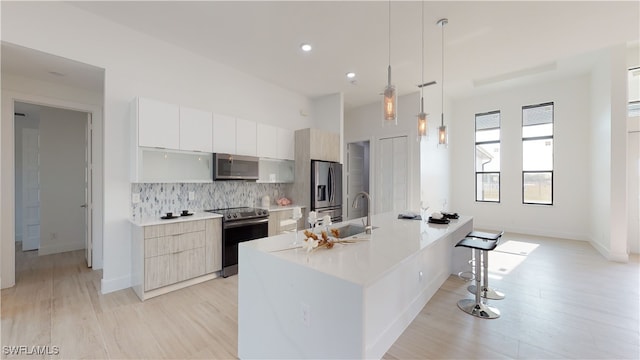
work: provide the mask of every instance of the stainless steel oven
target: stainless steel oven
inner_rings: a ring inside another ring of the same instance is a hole
[[[268,217],[269,215],[268,210],[244,207],[246,208],[236,208],[205,210],[208,212],[217,213],[223,215],[222,224],[222,276],[227,277],[238,273],[238,244],[242,242],[262,238],[268,236]]]

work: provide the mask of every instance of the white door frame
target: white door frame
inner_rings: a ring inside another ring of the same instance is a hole
[[[93,269],[102,269],[103,241],[103,178],[103,143],[102,138],[103,120],[102,107],[92,104],[86,104],[31,94],[7,91],[2,91],[2,117],[0,137],[2,173],[0,179],[0,230],[1,268],[0,287],[5,288],[15,286],[15,215],[13,210],[15,206],[15,159],[14,136],[15,127],[14,110],[15,101],[90,113],[93,120],[92,145],[93,170],[91,175],[93,208],[91,219],[92,227],[92,249]]]

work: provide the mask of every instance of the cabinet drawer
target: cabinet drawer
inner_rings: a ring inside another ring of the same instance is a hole
[[[177,263],[176,267],[177,273],[177,281],[187,280],[205,274],[206,255],[204,247],[200,248],[187,250],[172,254],[173,260]]]
[[[191,249],[169,254],[156,256],[145,259],[145,291],[151,290],[196,277],[200,276],[205,274],[205,248],[203,247]]]
[[[173,261],[174,254],[169,254],[167,255],[157,256],[145,259],[145,274],[144,278],[145,288],[145,292],[177,282],[177,262]]]
[[[190,221],[167,224],[148,226],[144,227],[144,238],[146,239],[179,234],[191,232],[201,231],[205,231],[205,220],[200,220],[196,221]]]
[[[197,248],[203,248],[205,245],[205,238],[206,236],[205,231],[200,231],[196,232],[192,232],[175,235],[152,238],[145,239],[145,258],[155,257],[156,256],[170,254],[186,250]]]

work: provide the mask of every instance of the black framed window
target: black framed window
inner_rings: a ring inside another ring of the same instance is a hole
[[[522,107],[522,144],[523,148],[522,194],[523,204],[532,204],[553,205],[553,157],[554,139],[553,135],[554,113],[554,102],[539,104]]]
[[[476,202],[500,202],[500,165],[501,161],[500,122],[500,110],[475,115],[475,168],[476,180],[475,184]]]

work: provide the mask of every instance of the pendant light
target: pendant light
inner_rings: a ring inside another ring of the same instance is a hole
[[[438,145],[442,145],[446,148],[448,141],[448,136],[446,127],[444,124],[444,28],[448,23],[448,19],[444,18],[438,21],[437,23],[442,29],[442,65],[441,88],[441,124],[438,130]]]
[[[424,0],[423,0],[421,6],[421,24],[422,28],[421,39],[421,74],[420,97],[420,111],[417,116],[418,136],[418,141],[427,138],[428,134],[427,119],[427,115],[424,110],[424,104],[423,91],[425,86],[424,81]]]
[[[388,81],[387,85],[384,90],[383,95],[383,124],[390,124],[397,125],[397,92],[395,86],[391,84],[391,67],[390,63],[391,55],[391,0],[389,0],[389,8],[388,12],[389,16],[389,40],[389,54],[388,77]]]

